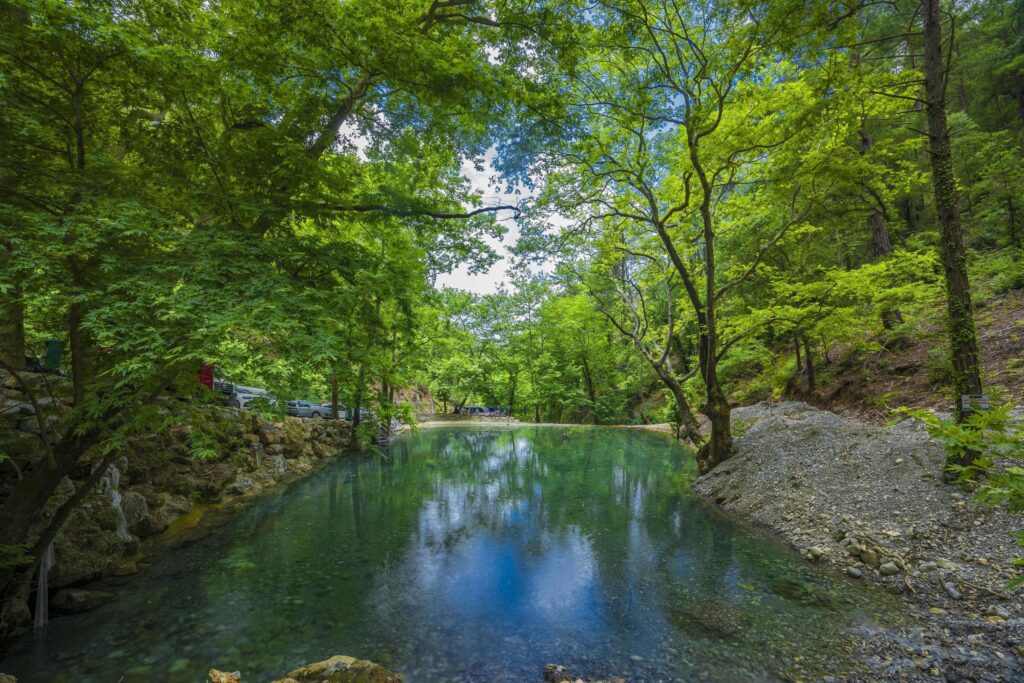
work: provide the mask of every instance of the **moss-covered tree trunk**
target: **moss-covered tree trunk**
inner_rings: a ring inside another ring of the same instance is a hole
[[[25,370],[24,308],[21,299],[21,289],[16,283],[5,283],[10,286],[0,293],[0,360],[16,370]],[[0,270],[6,270],[10,257],[10,252],[5,248],[0,250]]]
[[[980,365],[970,288],[967,273],[964,240],[961,226],[951,146],[945,104],[945,70],[939,0],[923,0],[925,94],[931,167],[936,209],[940,226],[941,250],[947,294],[948,324],[951,356],[954,372],[955,409],[958,421],[963,419],[963,408],[959,398],[964,395],[981,393]],[[965,459],[969,461],[974,457],[969,455]]]

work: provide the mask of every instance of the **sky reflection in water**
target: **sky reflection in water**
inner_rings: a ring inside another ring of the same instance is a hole
[[[736,525],[688,492],[693,458],[665,435],[623,429],[571,428],[568,442],[557,428],[485,428],[464,426],[426,430],[393,443],[386,458],[371,456],[339,460],[320,473],[260,500],[205,540],[169,556],[121,589],[117,602],[90,613],[54,620],[40,645],[24,638],[0,662],[22,681],[199,681],[209,667],[243,671],[245,682],[265,681],[298,665],[340,653],[381,661],[413,681],[470,680],[540,681],[544,663],[557,662],[584,676],[622,676],[630,680],[772,681],[804,670],[837,672],[849,666],[842,658],[852,634],[894,607],[842,580],[823,576],[765,538]]]

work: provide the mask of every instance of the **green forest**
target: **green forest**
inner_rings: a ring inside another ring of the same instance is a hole
[[[503,424],[662,425],[688,450],[695,478],[734,458],[749,424],[732,412],[762,402],[799,401],[877,426],[913,415],[946,450],[944,496],[958,487],[990,504],[1024,508],[1024,469],[996,461],[1024,452],[1008,422],[1024,397],[1024,6],[1022,0],[334,0],[0,0],[0,465],[0,599],[29,602],[47,582],[41,568],[92,499],[119,490],[108,474],[168,438],[187,467],[209,468],[243,443],[235,431],[282,423],[286,442],[297,434],[292,403],[309,400],[323,416],[348,416],[344,433],[301,422],[345,451],[376,452],[392,433],[482,410]],[[227,403],[221,385],[266,390],[256,404]],[[501,281],[487,290],[460,288],[455,273]],[[14,616],[0,614],[0,636],[19,632]]]

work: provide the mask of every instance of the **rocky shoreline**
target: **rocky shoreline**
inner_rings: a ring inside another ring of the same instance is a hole
[[[870,635],[860,649],[866,671],[836,680],[1007,681],[1024,680],[1024,602],[1020,591],[1009,591],[1006,583],[1018,573],[1011,561],[1022,552],[1012,534],[1024,525],[1022,516],[974,503],[969,493],[943,482],[944,450],[912,419],[886,429],[861,424],[802,403],[786,402],[738,408],[732,413],[739,433],[733,457],[695,482],[692,489],[725,510],[776,535],[811,561],[831,568],[857,582],[875,584],[902,599],[912,616],[906,628]]]
[[[334,458],[349,453],[351,426],[348,422],[286,417],[283,421],[266,421],[253,414],[240,415],[226,414],[217,426],[218,448],[206,457],[194,458],[191,434],[187,428],[173,428],[166,433],[135,440],[125,448],[126,456],[117,459],[97,488],[68,519],[54,542],[54,563],[48,577],[50,612],[55,615],[90,610],[116,597],[106,587],[144,568],[159,554],[200,538],[219,522],[199,523],[205,517],[228,519],[231,510],[250,497],[318,470]],[[33,616],[27,599],[13,598],[0,605],[0,641],[29,630]],[[88,470],[78,479],[66,478],[48,506],[49,514],[74,494]],[[24,415],[7,410],[10,426],[32,426]],[[4,431],[8,440],[20,438],[9,429]]]

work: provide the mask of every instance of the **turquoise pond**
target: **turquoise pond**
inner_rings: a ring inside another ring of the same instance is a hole
[[[316,474],[254,501],[206,538],[167,555],[117,589],[117,600],[92,612],[54,619],[43,633],[14,642],[0,659],[0,668],[27,683],[38,681],[202,681],[209,667],[242,671],[245,683],[268,681],[299,665],[345,653],[383,663],[413,681],[540,681],[545,663],[560,663],[582,677],[619,676],[631,681],[683,680],[762,681],[849,670],[851,644],[895,609],[890,602],[846,580],[821,573],[769,539],[729,519],[689,492],[693,457],[666,435],[630,429],[465,426],[426,429],[397,439],[383,454],[339,459]]]

